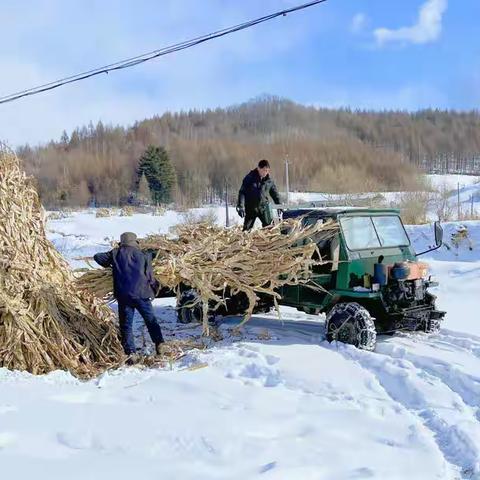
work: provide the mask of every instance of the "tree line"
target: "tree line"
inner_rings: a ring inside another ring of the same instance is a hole
[[[415,190],[422,181],[419,171],[445,168],[445,158],[452,165],[477,173],[480,144],[480,116],[478,112],[464,112],[425,110],[413,113],[393,111],[378,112],[308,107],[277,97],[264,96],[242,104],[226,108],[165,114],[137,122],[129,127],[99,124],[80,127],[43,146],[23,146],[18,149],[28,172],[36,178],[42,200],[48,207],[96,205],[100,206],[119,205],[138,202],[165,203],[173,201],[180,205],[190,206],[222,198],[227,184],[233,197],[244,175],[262,158],[267,158],[273,166],[273,175],[281,190],[284,183],[284,160],[289,159],[291,188],[300,191],[322,191],[334,193],[391,190]]]

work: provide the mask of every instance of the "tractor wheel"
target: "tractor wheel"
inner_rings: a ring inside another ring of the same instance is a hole
[[[197,291],[193,289],[183,291],[177,302],[177,316],[178,322],[186,324],[191,323],[202,323],[202,303],[199,299]]]
[[[429,318],[421,323],[421,327],[420,330],[428,334],[435,334],[439,332],[441,327],[441,320],[437,319],[431,319]]]
[[[336,304],[328,314],[326,320],[326,334],[328,342],[337,341],[353,345],[360,349],[373,351],[376,343],[376,330],[374,320],[366,309],[356,302]]]
[[[426,318],[420,322],[419,328],[418,330],[422,331],[428,334],[434,334],[439,332],[441,327],[441,319],[435,318]],[[431,293],[427,292],[426,299],[433,308],[436,311],[435,302],[436,297]]]

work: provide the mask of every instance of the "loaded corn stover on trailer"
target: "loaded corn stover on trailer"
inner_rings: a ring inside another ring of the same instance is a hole
[[[278,292],[281,297],[280,304],[291,306],[311,314],[326,313],[326,334],[329,341],[338,340],[368,350],[374,350],[377,333],[389,333],[405,330],[431,333],[438,330],[445,313],[436,309],[434,296],[428,289],[437,285],[428,274],[428,266],[417,258],[426,252],[416,253],[401,220],[399,211],[394,209],[340,208],[318,208],[313,205],[284,211],[284,219],[301,217],[305,225],[333,220],[339,223],[338,233],[331,238],[317,242],[322,264],[313,267],[308,284],[282,286]],[[178,319],[183,322],[200,321],[202,306],[195,302],[195,292],[186,286],[177,304]],[[227,298],[226,305],[214,314],[227,315],[237,315],[246,311],[245,299],[238,295]],[[260,296],[255,312],[265,312],[273,307],[273,299]],[[435,246],[430,251],[439,248],[442,243],[443,232],[440,223],[435,223]]]

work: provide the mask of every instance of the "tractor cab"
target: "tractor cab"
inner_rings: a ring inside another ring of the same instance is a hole
[[[314,273],[330,275],[321,279],[323,283],[328,283],[331,287],[343,290],[348,290],[365,285],[365,274],[373,277],[375,264],[382,258],[381,263],[388,264],[393,264],[397,262],[415,262],[416,256],[409,238],[399,215],[399,211],[394,209],[362,209],[358,208],[340,209],[303,209],[287,210],[284,214],[284,219],[302,217],[304,225],[310,225],[318,222],[337,221],[339,225],[339,233],[330,239],[320,241],[318,245],[321,261],[325,263],[314,268]]]

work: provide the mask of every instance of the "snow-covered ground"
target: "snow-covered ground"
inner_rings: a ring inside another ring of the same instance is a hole
[[[0,369],[0,478],[52,480],[63,479],[121,480],[134,478],[203,479],[376,479],[387,480],[480,479],[480,320],[478,316],[480,283],[480,222],[468,222],[467,226],[473,243],[429,254],[427,259],[441,284],[436,290],[439,306],[449,312],[443,329],[439,335],[403,334],[380,338],[374,354],[343,345],[325,342],[323,318],[282,307],[282,322],[273,314],[255,316],[239,335],[236,318],[225,320],[219,328],[223,338],[206,351],[192,351],[172,368],[143,370],[134,367],[106,373],[97,379],[84,383],[61,371],[40,377]],[[109,241],[129,229],[141,235],[167,230],[183,218],[175,212],[167,212],[164,216],[136,215],[132,217],[97,218],[91,213],[83,212],[66,219],[49,221],[50,238],[75,267],[81,263],[74,259],[109,247]],[[187,337],[199,329],[193,326],[176,326],[173,300],[156,300],[155,307],[167,338]],[[407,228],[418,252],[432,243],[431,226]],[[459,224],[446,224],[446,243]],[[218,208],[217,219],[223,224],[225,212]],[[230,219],[238,220],[232,208]]]
[[[434,174],[426,175],[428,183],[434,188],[441,188],[445,186],[449,189],[456,190],[460,185],[460,188],[464,188],[480,182],[480,177],[476,176],[469,175],[451,174],[446,175]]]

